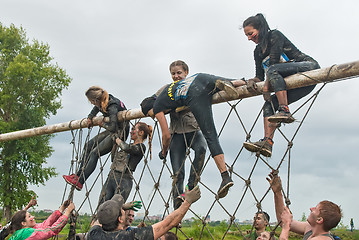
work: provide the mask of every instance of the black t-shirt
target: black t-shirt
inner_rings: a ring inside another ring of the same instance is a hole
[[[154,114],[167,110],[173,110],[179,107],[186,105],[185,101],[187,98],[189,91],[190,88],[192,84],[198,75],[199,74],[196,74],[192,76],[172,83],[165,88],[163,90],[159,95],[156,100],[154,104],[153,109]]]
[[[101,226],[96,225],[92,227],[88,233],[87,238],[89,240],[154,240],[154,237],[153,230],[152,226],[137,228],[135,228],[129,231],[122,230],[118,231],[108,232],[103,230]]]

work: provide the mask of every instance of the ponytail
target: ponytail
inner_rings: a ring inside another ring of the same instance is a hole
[[[150,154],[150,159],[152,159],[152,141],[153,129],[151,125],[147,125],[147,124],[143,122],[139,122],[135,124],[139,126],[138,127],[139,130],[144,132],[143,138],[144,140],[148,138],[148,142]]]

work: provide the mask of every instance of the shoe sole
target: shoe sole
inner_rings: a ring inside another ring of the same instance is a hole
[[[268,117],[268,121],[272,123],[281,123],[279,122],[287,123],[291,123],[295,121],[295,119],[293,117],[289,116],[290,117],[286,116],[277,116],[275,117],[271,116],[273,117]]]
[[[268,150],[262,147],[260,147],[254,144],[255,143],[248,142],[244,142],[243,145],[248,151],[253,152],[260,152],[260,154],[266,157],[271,157],[271,152]]]
[[[228,194],[229,188],[233,186],[235,184],[232,182],[230,182],[228,183],[218,191],[217,196],[218,194],[218,198],[223,198]]]
[[[75,190],[81,191],[82,189],[81,187],[81,189],[76,185],[69,181],[63,176],[64,179],[66,183],[68,183],[70,185],[75,187],[77,189]]]
[[[219,89],[226,92],[227,96],[232,99],[237,99],[239,95],[234,86],[230,85],[230,83],[226,84],[227,83],[222,80],[217,80],[215,86]]]

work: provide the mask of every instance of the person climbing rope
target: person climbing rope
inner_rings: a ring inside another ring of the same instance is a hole
[[[54,212],[42,223],[37,224],[34,217],[26,210],[21,210],[15,213],[11,219],[10,232],[13,233],[9,240],[45,240],[57,235],[63,229],[67,222],[68,218],[75,207],[72,201],[66,200],[60,207],[57,211]]]
[[[113,154],[111,168],[106,181],[101,192],[99,203],[99,205],[105,201],[111,199],[114,195],[118,193],[122,195],[124,201],[126,201],[131,191],[133,183],[133,172],[135,172],[136,167],[143,157],[146,150],[146,146],[142,143],[148,138],[148,144],[151,153],[152,132],[153,132],[152,126],[148,125],[143,122],[137,122],[132,128],[130,134],[131,139],[134,143],[128,144],[123,141],[118,137],[116,139],[116,143],[119,147],[121,151],[117,151]]]
[[[99,157],[111,152],[114,145],[114,137],[116,133],[124,142],[127,138],[129,133],[129,122],[127,121],[120,123],[119,124],[117,115],[119,111],[126,110],[125,104],[102,88],[97,86],[92,86],[87,90],[85,94],[88,99],[94,106],[87,119],[89,128],[92,126],[92,120],[100,111],[104,117],[109,117],[109,123],[102,122],[98,125],[105,128],[106,130],[97,135],[85,144],[84,149],[84,153],[81,159],[79,168],[76,174],[67,175],[63,175],[63,177],[67,183],[73,185],[79,192],[83,187],[83,185],[87,178],[92,174],[96,167]]]
[[[160,125],[162,134],[162,149],[158,155],[162,160],[166,157],[169,147],[171,138],[166,118],[164,114],[171,110],[176,110],[176,108],[186,106],[191,110],[202,132],[205,137],[212,156],[221,174],[222,180],[221,184],[217,193],[219,199],[226,196],[230,187],[234,184],[227,170],[225,161],[223,151],[220,145],[214,123],[212,109],[212,96],[220,90],[224,90],[231,99],[238,98],[238,93],[235,88],[246,83],[242,80],[233,80],[220,77],[203,73],[198,73],[190,77],[176,81],[164,87],[163,91],[157,97],[152,95],[152,99],[146,99],[141,103],[141,107],[144,114],[152,114],[151,110],[158,121]]]
[[[270,157],[272,153],[273,140],[274,132],[278,123],[291,123],[295,120],[289,110],[288,105],[296,101],[309,94],[315,87],[315,85],[293,89],[287,91],[284,78],[299,72],[304,72],[320,68],[319,64],[311,57],[301,52],[278,30],[271,30],[266,20],[262,14],[258,13],[257,15],[247,18],[243,23],[244,34],[249,38],[247,39],[257,44],[254,53],[256,72],[256,76],[247,81],[247,87],[249,91],[257,91],[256,82],[264,81],[266,74],[266,79],[263,91],[263,95],[265,102],[263,109],[264,125],[264,138],[256,142],[246,142],[242,145],[249,151],[254,152],[259,152],[266,157]],[[270,97],[270,89],[274,90],[275,94]]]

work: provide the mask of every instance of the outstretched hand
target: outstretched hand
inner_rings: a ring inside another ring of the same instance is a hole
[[[282,188],[281,180],[279,176],[278,177],[278,172],[275,170],[273,170],[268,176],[266,179],[270,184],[272,191],[275,193],[281,192]]]
[[[189,203],[191,204],[195,202],[201,197],[201,193],[198,185],[195,187],[190,191],[186,187],[185,194],[185,200]]]
[[[122,209],[127,210],[131,209],[132,210],[136,212],[140,209],[141,209],[142,205],[141,201],[134,201],[130,202],[123,204]]]
[[[61,206],[60,205],[59,211],[62,212],[70,205],[71,201],[69,200],[65,200]]]
[[[32,207],[36,205],[37,204],[36,195],[33,195],[33,196],[27,205],[24,209],[25,210],[27,210]]]

